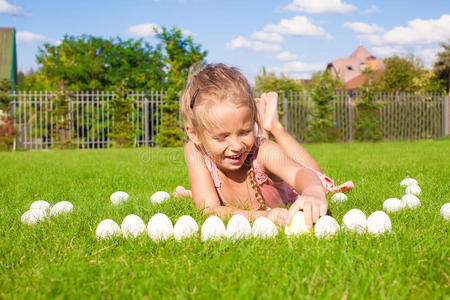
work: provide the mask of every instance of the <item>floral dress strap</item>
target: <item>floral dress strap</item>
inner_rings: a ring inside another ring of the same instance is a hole
[[[223,205],[224,201],[223,194],[222,196],[221,189],[221,182],[218,174],[218,170],[216,165],[212,158],[211,159],[208,155],[204,155],[204,160],[207,167],[213,180],[215,188],[217,192],[222,205]]]
[[[272,181],[268,176],[261,168],[258,163],[256,159],[259,149],[261,141],[265,140],[265,138],[263,137],[255,137],[255,142],[252,150],[252,154],[251,157],[250,157],[254,172],[257,185],[260,186],[264,183],[266,182],[270,184],[272,183]]]

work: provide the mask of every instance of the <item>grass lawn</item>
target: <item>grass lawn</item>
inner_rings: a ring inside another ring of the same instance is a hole
[[[91,297],[114,298],[245,298],[358,298],[423,299],[448,297],[450,290],[450,223],[439,214],[440,207],[450,200],[450,140],[378,143],[323,144],[305,145],[326,172],[338,184],[351,179],[355,184],[355,189],[347,193],[349,200],[339,204],[329,203],[330,212],[340,224],[345,213],[352,208],[359,208],[368,215],[376,210],[381,210],[384,199],[403,196],[405,190],[398,184],[406,175],[417,179],[422,189],[421,207],[389,214],[393,229],[392,234],[376,237],[339,232],[332,240],[321,240],[312,235],[288,239],[283,233],[270,240],[251,239],[238,241],[202,242],[198,237],[179,242],[171,240],[154,244],[147,235],[135,240],[118,239],[97,242],[95,235],[96,227],[101,220],[111,218],[119,224],[127,214],[138,214],[146,223],[154,213],[161,212],[169,216],[174,224],[180,215],[189,214],[201,225],[205,219],[188,198],[173,199],[161,204],[150,204],[149,197],[159,189],[172,192],[177,185],[190,186],[182,149],[146,149],[0,153],[0,298],[81,298]],[[21,223],[20,218],[32,202],[40,198],[53,204],[63,200],[73,202],[77,212],[29,227]],[[118,207],[111,207],[109,195],[118,189],[130,193],[130,201]]]

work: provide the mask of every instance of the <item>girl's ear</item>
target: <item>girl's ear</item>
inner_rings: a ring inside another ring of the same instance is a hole
[[[200,144],[200,141],[198,136],[196,132],[190,124],[186,124],[185,128],[186,132],[189,137],[189,139],[193,141],[195,145],[196,144]]]

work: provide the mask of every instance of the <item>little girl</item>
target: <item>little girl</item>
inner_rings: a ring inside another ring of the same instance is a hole
[[[263,94],[260,99],[254,99],[251,88],[244,76],[236,69],[220,64],[207,66],[197,73],[190,75],[187,86],[180,101],[181,110],[185,123],[185,128],[190,140],[185,147],[185,156],[195,205],[206,214],[214,214],[224,219],[239,213],[251,220],[264,215],[281,226],[288,224],[298,210],[304,210],[306,226],[311,227],[319,217],[326,214],[328,206],[325,196],[326,186],[322,184],[317,174],[325,178],[316,162],[284,129],[278,120],[277,101],[277,93]],[[266,130],[270,132],[278,143],[268,140]],[[261,125],[258,116],[258,107],[262,118]],[[283,207],[292,203],[289,211]]]

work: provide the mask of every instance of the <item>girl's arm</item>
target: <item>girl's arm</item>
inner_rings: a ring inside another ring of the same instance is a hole
[[[258,163],[270,174],[272,174],[281,179],[296,190],[300,195],[291,207],[286,222],[289,223],[297,211],[303,209],[305,216],[305,222],[308,227],[312,227],[312,224],[316,222],[320,216],[325,215],[328,209],[328,205],[322,185],[318,177],[310,170],[288,156],[279,145],[269,140],[265,140],[260,147],[257,159]]]
[[[223,219],[227,219],[236,214],[242,214],[250,220],[253,220],[261,216],[265,216],[269,213],[266,211],[251,211],[239,209],[232,207],[222,206],[214,186],[214,183],[208,170],[205,164],[203,154],[197,149],[192,141],[189,141],[185,147],[185,159],[187,164],[193,199],[197,208],[207,215],[216,215]]]
[[[263,128],[272,135],[284,151],[294,160],[305,166],[313,169],[321,173],[323,173],[319,165],[309,153],[288,133],[279,120],[278,103],[278,94],[274,92],[270,92],[268,93],[263,93],[260,98],[255,99],[262,120],[261,120]]]

